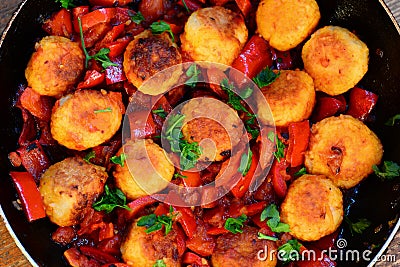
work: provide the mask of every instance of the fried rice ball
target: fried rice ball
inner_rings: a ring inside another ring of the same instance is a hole
[[[317,25],[320,18],[320,13],[318,5],[315,0],[262,0],[259,5],[256,14],[256,19],[258,32],[268,41],[272,47],[282,51],[286,51],[295,47],[308,37]]]
[[[93,90],[80,90],[72,94],[65,96],[57,101],[54,106],[51,118],[51,133],[54,139],[67,148],[80,151],[97,146],[110,139],[116,133],[120,126],[124,109],[122,101],[122,97],[120,93],[111,92],[107,94],[105,93]]]
[[[204,161],[220,161],[231,155],[232,150],[239,142],[245,131],[243,124],[235,111],[225,104],[218,100],[211,98],[194,98],[187,102],[182,108],[181,113],[186,116],[182,130],[183,138],[189,142],[189,143],[196,142],[200,145],[202,152],[199,160]]]
[[[68,158],[49,167],[42,176],[40,181],[39,190],[42,196],[45,209],[47,215],[52,222],[60,226],[70,226],[78,224],[81,219],[83,210],[91,206],[97,197],[103,193],[105,183],[108,177],[108,175],[104,168],[96,165],[87,163],[80,158],[76,157]]]
[[[163,260],[166,266],[170,267],[174,266],[178,267],[181,266],[179,251],[178,252],[177,230],[173,226],[171,231],[166,235],[164,230],[156,231],[149,234],[145,232],[146,227],[136,225],[138,221],[134,221],[127,235],[120,248],[123,260],[130,266],[153,267],[157,260]]]
[[[182,50],[188,54],[194,61],[207,61],[230,65],[239,54],[247,41],[248,33],[244,20],[242,16],[220,6],[215,6],[197,10],[191,14],[185,26],[184,32],[181,36]]]
[[[147,81],[156,74],[172,66],[182,63],[182,58],[180,52],[167,33],[157,35],[153,35],[150,31],[145,31],[135,37],[128,45],[124,54],[123,67],[128,80],[142,92],[151,95],[157,95],[165,92],[175,84],[177,83],[182,73],[182,67],[177,66],[172,70],[159,75],[156,81],[153,81],[144,87],[141,87],[144,82]]]
[[[277,263],[277,258],[275,254],[277,247],[274,241],[258,239],[258,231],[256,228],[247,226],[243,228],[243,233],[237,234],[228,233],[217,237],[215,249],[211,257],[212,265],[215,267],[222,267],[226,266],[237,267],[247,266],[258,267],[274,267]],[[264,262],[257,257],[266,258]],[[264,253],[260,253],[261,250]]]
[[[281,221],[290,225],[290,234],[303,241],[314,241],[332,233],[339,227],[343,219],[343,202],[341,190],[335,186],[331,180],[322,175],[303,175],[292,183],[289,187],[287,194],[281,206]]]
[[[260,88],[270,107],[276,126],[287,126],[289,123],[302,121],[306,119],[311,115],[315,102],[315,92],[313,80],[306,72],[298,70],[281,70],[277,79],[271,84],[265,87]],[[262,123],[271,124],[269,113],[271,111],[263,109],[259,105],[258,110],[258,114]]]
[[[372,167],[379,164],[382,158],[383,152],[382,144],[376,135],[365,125],[360,121],[348,115],[341,115],[338,117],[329,117],[313,125],[311,129],[311,136],[308,150],[305,154],[305,165],[309,173],[314,174],[323,174],[332,180],[336,186],[343,188],[349,188],[353,187],[359,183],[373,171]]]
[[[314,80],[315,86],[317,91],[322,91],[330,95],[338,95],[347,91],[356,85],[362,78],[368,69],[369,55],[369,48],[357,36],[346,29],[336,26],[327,26],[316,31],[306,43],[303,47],[302,53],[302,57],[304,64],[305,71],[309,73]]]
[[[123,166],[117,165],[113,174],[115,181],[117,187],[126,195],[128,199],[135,199],[158,192],[165,188],[172,179],[175,171],[174,165],[169,160],[166,155],[164,150],[150,139],[140,139],[142,140],[129,141],[118,151],[117,155],[120,156],[123,152],[126,157],[126,161]]]
[[[85,57],[83,52],[78,43],[70,40],[64,37],[56,36],[46,36],[35,46],[36,51],[33,53],[25,71],[25,76],[30,87],[35,91],[41,95],[60,97],[77,83],[84,69],[84,63]]]

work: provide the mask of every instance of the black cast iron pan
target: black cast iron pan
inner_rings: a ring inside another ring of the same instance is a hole
[[[40,24],[60,7],[54,0],[25,0],[16,13],[5,31],[1,40],[0,60],[0,201],[2,210],[15,235],[32,263],[41,266],[67,266],[62,256],[63,249],[52,241],[50,236],[56,227],[44,219],[28,224],[22,211],[18,211],[11,203],[18,198],[8,173],[11,167],[7,157],[8,153],[15,150],[20,129],[22,124],[21,115],[13,106],[18,85],[25,83],[24,70],[33,50],[35,42],[45,35]],[[345,27],[356,32],[370,49],[370,60],[369,71],[360,83],[365,88],[378,94],[379,99],[375,115],[377,120],[369,126],[379,135],[385,149],[384,160],[390,160],[400,163],[400,127],[392,127],[384,126],[384,122],[390,117],[400,112],[400,41],[399,28],[381,0],[318,0],[322,15],[321,25],[331,24]],[[356,249],[360,251],[374,247],[371,258],[382,253],[400,224],[398,218],[400,211],[400,178],[387,182],[383,182],[373,175],[356,187],[345,193],[346,214],[351,218],[366,218],[373,223],[362,235],[352,236],[346,226],[341,228],[339,237],[347,239],[347,249]],[[371,263],[360,258],[360,262],[339,262],[339,266],[366,266]]]

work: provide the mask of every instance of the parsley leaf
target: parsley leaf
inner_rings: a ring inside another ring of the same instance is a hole
[[[83,159],[85,162],[90,164],[90,159],[95,158],[95,156],[96,156],[94,151],[89,151],[91,152],[87,153]]]
[[[110,161],[115,164],[119,164],[122,168],[124,165],[124,163],[127,158],[126,154],[124,153],[122,153],[118,156],[114,156],[110,158]]]
[[[252,150],[251,152],[250,148],[247,154],[245,153],[242,155],[239,168],[238,167],[238,172],[242,174],[242,176],[246,176],[250,168],[252,161]]]
[[[68,9],[72,7],[75,7],[74,3],[73,5],[74,0],[54,0],[57,2],[61,3],[61,5],[63,8]]]
[[[195,87],[199,79],[199,76],[201,73],[196,64],[193,64],[187,69],[186,74],[186,75],[189,79],[184,83],[187,85],[193,88]]]
[[[174,176],[174,178],[178,178],[185,179],[188,177],[179,173],[175,173]]]
[[[160,259],[156,261],[156,263],[152,266],[155,267],[167,267],[164,261],[162,260],[164,259]]]
[[[279,77],[280,73],[276,73],[267,67],[266,67],[255,77],[253,79],[254,83],[260,88],[270,85],[272,83]]]
[[[280,222],[280,215],[276,205],[275,204],[271,204],[271,205],[264,209],[260,216],[260,220],[264,222],[267,218],[268,219],[267,224],[271,229],[274,232],[279,233],[286,232],[290,232],[290,228],[289,225],[284,223]]]
[[[153,34],[161,34],[164,32],[168,32],[171,37],[173,43],[174,41],[175,43],[175,38],[173,33],[169,24],[164,21],[160,21],[156,22],[153,22],[150,26],[150,28]]]
[[[389,119],[385,124],[385,125],[390,126],[394,126],[397,121],[400,120],[400,114],[398,114],[394,116]]]
[[[104,188],[106,190],[105,191],[101,199],[93,204],[92,207],[97,211],[105,211],[106,213],[110,213],[114,208],[119,207],[127,210],[131,210],[127,204],[126,203],[126,197],[122,191],[120,189],[116,188],[114,190],[110,190],[107,184]]]
[[[170,215],[167,215],[163,214],[159,216],[152,214],[141,217],[137,222],[138,227],[139,226],[143,226],[147,228],[145,232],[148,233],[148,234],[162,229],[163,224],[165,228],[165,233],[166,235],[171,231],[172,227],[173,219],[176,215],[171,213],[174,211],[170,209]]]
[[[258,232],[258,239],[263,240],[277,241],[278,239],[278,238],[266,235],[260,232]]]
[[[98,53],[90,57],[90,59],[94,59],[102,64],[103,69],[105,69],[111,66],[118,66],[118,65],[112,62],[108,56],[110,49],[108,48],[101,48]]]
[[[143,15],[139,10],[138,12],[132,15],[131,18],[131,19],[134,23],[139,24],[145,20],[144,16]]]
[[[152,113],[157,115],[164,119],[167,117],[167,114],[165,110],[164,110],[162,106],[161,105],[158,109],[152,110]]]
[[[296,261],[300,259],[300,251],[301,245],[296,239],[292,239],[278,248],[278,256],[283,262],[285,264],[291,261]]]
[[[184,7],[189,14],[190,12],[190,10],[187,5],[185,0],[182,0],[182,2],[184,6]]]
[[[295,177],[299,177],[305,174],[307,174],[307,171],[305,167],[302,167],[300,170],[295,173],[294,174]]]
[[[225,222],[224,228],[234,234],[241,233],[243,232],[242,227],[243,229],[243,223],[247,220],[247,216],[244,214],[242,214],[242,215],[236,218],[228,218]]]
[[[96,114],[101,113],[112,112],[112,111],[111,107],[109,107],[107,108],[98,110],[94,110],[95,115]]]
[[[382,179],[389,179],[389,180],[394,178],[400,176],[400,167],[397,163],[390,161],[384,161],[382,168],[381,167],[382,170],[379,169],[378,166],[374,165],[372,167],[376,175]]]
[[[371,225],[371,222],[368,220],[364,218],[360,219],[359,218],[357,222],[352,222],[346,215],[344,218],[345,221],[348,225],[350,229],[352,235],[354,235],[354,233],[360,234]]]
[[[268,133],[267,138],[272,142],[276,141],[276,151],[273,153],[276,159],[277,159],[279,163],[281,159],[284,158],[284,153],[285,145],[272,131]]]

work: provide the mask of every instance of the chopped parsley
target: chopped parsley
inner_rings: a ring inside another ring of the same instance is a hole
[[[345,221],[348,225],[350,229],[352,235],[354,235],[354,233],[360,234],[365,230],[371,225],[371,222],[368,220],[364,218],[358,219],[358,221],[356,222],[352,222],[346,215],[344,218]]]
[[[267,224],[273,232],[279,233],[284,232],[290,232],[290,228],[289,225],[284,223],[280,222],[280,215],[276,205],[272,204],[263,210],[263,211],[260,216],[260,221],[264,221],[268,219]]]
[[[260,232],[258,232],[258,239],[263,240],[277,241],[278,239],[278,238],[266,235]]]
[[[253,79],[254,83],[260,88],[270,85],[272,83],[279,77],[280,73],[276,73],[272,70],[267,67],[266,67],[255,77]]]
[[[163,225],[165,228],[165,235],[167,235],[171,230],[172,228],[173,218],[177,215],[173,214],[173,209],[171,205],[170,207],[170,214],[168,215],[163,214],[159,216],[152,214],[141,217],[137,222],[137,226],[142,226],[148,228],[144,231],[148,234],[162,229]]]
[[[234,234],[241,233],[243,232],[242,228],[244,227],[243,223],[247,220],[247,216],[244,214],[242,214],[242,215],[236,218],[228,218],[225,222],[224,228]]]
[[[193,88],[194,88],[199,80],[199,76],[201,73],[196,64],[193,64],[187,69],[186,74],[186,75],[189,79],[184,83],[187,85]]]
[[[83,159],[86,163],[90,163],[90,159],[95,158],[95,156],[96,156],[94,151],[89,151],[91,152],[87,153]]]
[[[382,180],[386,179],[390,180],[396,177],[400,176],[400,167],[397,163],[390,161],[384,161],[383,165],[380,170],[378,166],[374,165],[372,166],[373,170],[377,176],[381,178]]]
[[[164,21],[160,21],[156,22],[153,22],[150,26],[151,32],[154,34],[161,34],[165,32],[168,32],[171,37],[173,43],[174,41],[175,43],[175,38],[173,33],[169,24]]]
[[[179,173],[175,173],[174,176],[174,178],[178,178],[185,179],[188,177]]]
[[[98,110],[94,110],[95,115],[96,114],[101,113],[112,112],[112,111],[111,107],[109,107],[107,108]]]
[[[300,170],[295,173],[294,174],[295,177],[299,177],[303,175],[307,174],[307,171],[305,167],[302,167]]]
[[[66,9],[68,9],[76,6],[73,4],[74,0],[55,0],[55,2],[57,2],[61,3],[61,6]]]
[[[285,145],[272,131],[268,133],[267,138],[272,142],[276,142],[276,151],[273,153],[276,159],[277,159],[279,163],[281,159],[284,158],[284,153]]]
[[[390,126],[394,126],[397,121],[400,120],[400,114],[398,114],[394,116],[389,119],[385,124],[385,125]]]
[[[296,261],[300,259],[300,251],[301,245],[296,239],[292,239],[278,248],[278,258],[283,261],[284,264],[288,263],[292,261]]]
[[[167,117],[167,113],[163,108],[161,105],[158,109],[152,110],[152,113],[157,115],[164,119]]]
[[[252,161],[252,152],[249,147],[248,153],[244,153],[241,158],[240,165],[238,169],[238,172],[242,174],[242,176],[245,176],[248,172],[250,168]]]
[[[126,203],[126,197],[122,191],[120,189],[116,188],[114,190],[110,190],[107,184],[104,188],[105,191],[102,197],[99,201],[95,202],[92,207],[97,211],[105,211],[106,213],[110,213],[113,209],[119,207],[127,210],[131,210],[127,204]]]
[[[124,153],[122,153],[118,156],[114,156],[110,158],[110,160],[112,163],[120,165],[122,167],[124,167],[124,163],[127,158],[126,154]]]
[[[145,20],[144,16],[143,15],[139,10],[138,12],[137,12],[131,16],[131,19],[134,23],[139,24]]]
[[[160,259],[158,260],[157,260],[155,264],[154,263],[153,267],[167,267],[167,266],[163,260],[164,259]]]

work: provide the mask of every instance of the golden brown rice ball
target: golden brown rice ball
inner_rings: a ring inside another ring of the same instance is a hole
[[[239,142],[244,133],[244,129],[243,124],[235,111],[225,104],[213,98],[195,98],[187,102],[182,109],[181,113],[185,115],[185,122],[186,122],[182,128],[183,137],[190,143],[197,142],[203,150],[199,160],[206,161],[220,161],[231,155],[232,150]]]
[[[286,51],[297,46],[310,35],[319,22],[320,16],[319,7],[315,0],[262,0],[259,5],[256,14],[256,20],[259,33],[268,41],[272,47],[282,51]]]
[[[155,82],[151,85],[141,89],[141,85],[151,77],[169,67],[182,63],[182,58],[180,53],[168,34],[164,33],[159,35],[154,35],[149,31],[145,31],[138,35],[130,42],[125,51],[123,65],[125,73],[129,81],[141,91],[144,93],[152,95],[157,95],[163,93],[176,83],[179,79],[183,69],[180,67],[175,68],[174,71],[166,73],[160,77],[160,82]]]
[[[356,85],[362,78],[368,69],[369,55],[368,47],[355,35],[346,29],[336,26],[327,26],[316,31],[306,43],[303,48],[302,53],[302,57],[304,64],[305,71],[309,73],[314,80],[315,86],[317,91],[322,91],[330,95],[338,95],[347,91]]]
[[[142,140],[129,141],[118,151],[117,155],[125,154],[126,158],[124,166],[117,165],[113,174],[116,185],[126,195],[128,199],[134,199],[158,192],[165,188],[172,179],[175,171],[174,167],[167,157],[164,150],[150,139],[140,139]]]
[[[53,108],[51,119],[51,133],[54,139],[67,148],[80,151],[97,146],[110,139],[116,133],[120,126],[124,109],[121,94],[113,92],[105,93],[93,90],[81,90],[74,93],[75,94],[68,95],[58,100]]]
[[[91,207],[96,198],[103,192],[105,183],[108,177],[104,168],[96,165],[87,163],[80,158],[75,157],[68,158],[49,167],[42,176],[40,182],[39,190],[42,196],[45,209],[47,215],[52,222],[60,226],[70,226],[78,224],[82,217],[82,213],[87,207]]]
[[[281,70],[278,78],[271,84],[261,89],[262,92],[266,100],[270,107],[276,126],[287,126],[289,123],[302,121],[306,119],[311,115],[315,102],[315,92],[313,80],[306,72],[297,70],[296,71],[288,70]],[[258,114],[261,121],[266,124],[270,124],[269,110],[265,110],[259,107]]]
[[[305,165],[309,173],[314,174],[321,174],[326,176],[332,180],[336,186],[343,188],[351,188],[359,183],[373,171],[372,166],[380,163],[382,157],[383,151],[381,143],[377,136],[365,125],[360,121],[348,115],[342,115],[338,117],[329,117],[313,125],[311,132],[309,147],[305,155]]]
[[[314,241],[332,233],[339,227],[343,219],[343,203],[341,191],[335,186],[331,180],[322,175],[303,175],[292,183],[289,187],[288,192],[281,206],[281,221],[290,225],[290,234],[303,241]]]
[[[55,36],[46,36],[35,47],[36,51],[33,53],[25,71],[25,74],[28,84],[33,90],[42,95],[60,97],[77,83],[84,69],[84,63],[85,57],[82,50],[77,42],[73,42],[65,37]]]
[[[150,233],[145,233],[146,227],[138,226],[136,220],[131,227],[128,234],[122,244],[120,249],[122,254],[122,260],[130,266],[134,267],[138,266],[143,267],[153,267],[158,260],[163,260],[166,266],[171,267],[177,267],[181,266],[180,257],[178,249],[177,237],[177,233],[174,228],[166,235],[164,229]]]
[[[256,267],[274,267],[277,263],[277,258],[274,253],[278,250],[275,242],[271,241],[258,239],[258,229],[251,227],[243,227],[243,233],[237,234],[227,233],[229,234],[224,234],[218,237],[216,242],[216,246],[212,255],[211,260],[214,267],[222,267],[226,266],[235,267],[249,266]],[[261,257],[266,257],[265,261],[259,260],[258,255]],[[260,250],[264,251],[263,255],[259,255]]]
[[[247,40],[248,32],[244,20],[242,16],[220,6],[216,6],[200,9],[193,12],[186,23],[184,32],[181,36],[182,50],[187,53],[194,61],[207,61],[231,65],[235,58],[238,56]]]

